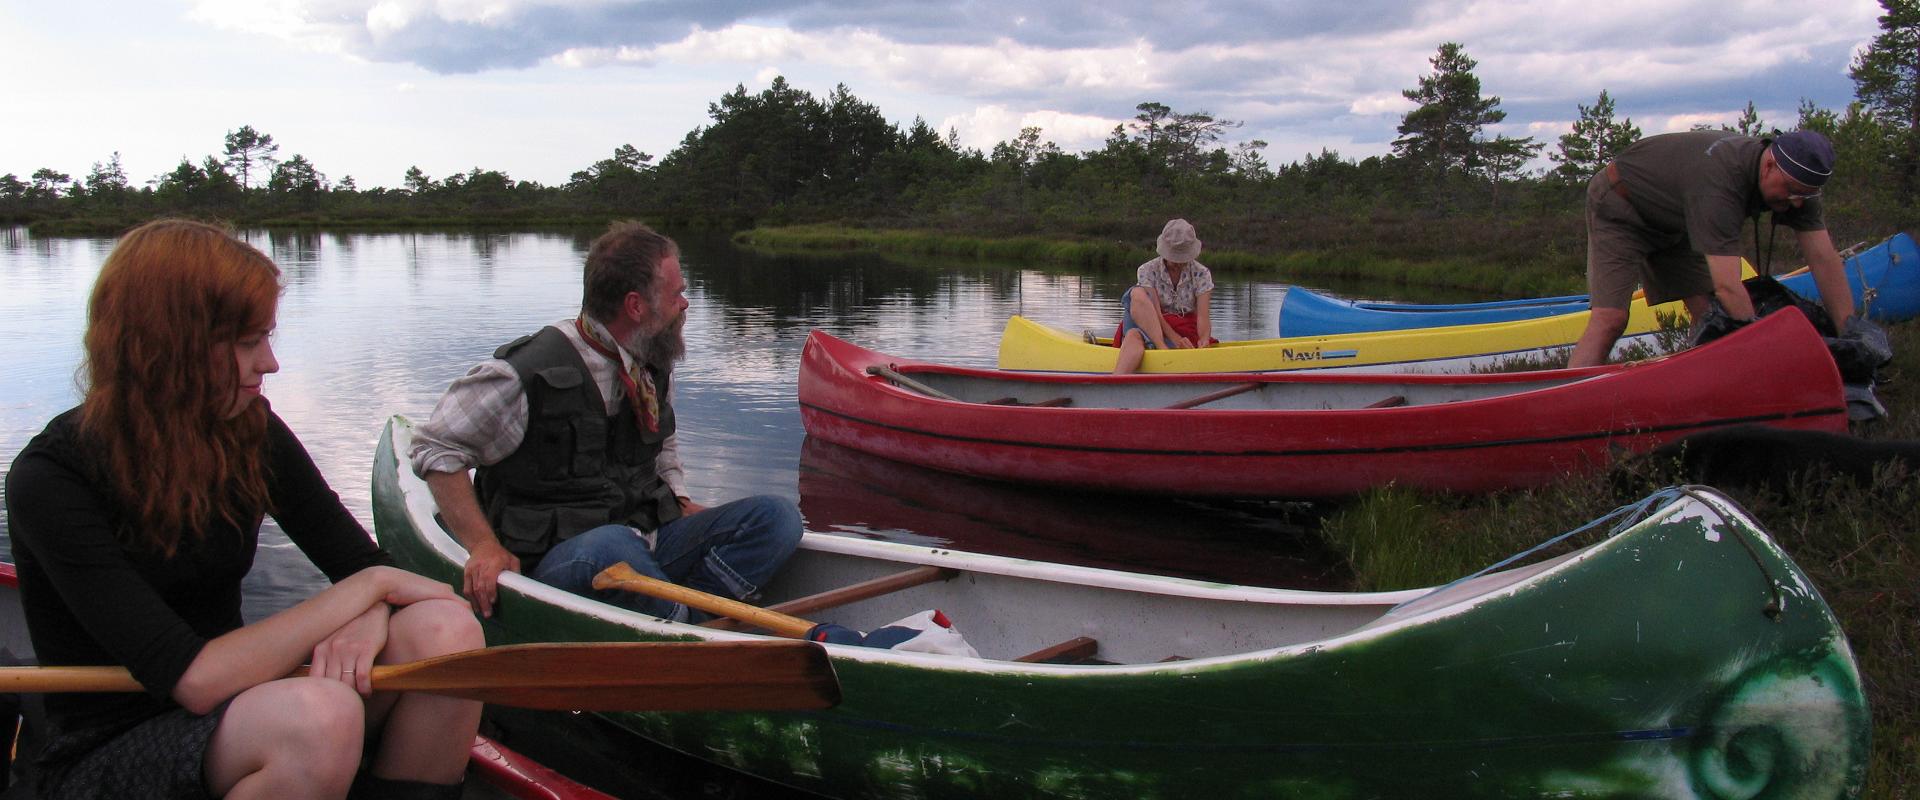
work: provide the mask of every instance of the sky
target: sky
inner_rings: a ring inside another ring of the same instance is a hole
[[[1603,89],[1646,135],[1734,121],[1750,101],[1769,125],[1791,129],[1802,99],[1838,111],[1854,99],[1847,67],[1878,31],[1875,0],[1434,0],[1427,2],[1284,0],[1037,2],[1028,0],[202,0],[0,0],[0,172],[22,178],[45,166],[79,179],[117,151],[134,185],[222,150],[225,134],[247,124],[275,139],[281,160],[300,153],[333,181],[351,175],[358,187],[399,186],[410,165],[436,178],[478,167],[555,185],[627,143],[659,158],[708,120],[707,106],[738,85],[757,93],[778,76],[822,99],[840,83],[904,129],[917,117],[983,151],[1033,125],[1069,153],[1094,149],[1144,101],[1244,123],[1226,133],[1224,147],[1260,139],[1269,164],[1288,164],[1329,149],[1350,160],[1388,153],[1413,89],[1443,42],[1458,42],[1476,62],[1484,96],[1498,96],[1507,119],[1485,133],[1536,137],[1549,150]]]

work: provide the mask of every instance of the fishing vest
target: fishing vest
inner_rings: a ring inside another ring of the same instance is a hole
[[[552,326],[498,348],[494,357],[505,360],[518,375],[528,403],[527,431],[521,445],[503,461],[476,469],[476,491],[487,518],[507,550],[520,558],[526,573],[556,544],[598,526],[616,522],[650,532],[682,515],[676,497],[658,474],[656,460],[666,438],[675,431],[675,417],[667,399],[670,373],[654,375],[660,399],[659,431],[643,431],[627,396],[611,417],[592,375],[568,336]]]

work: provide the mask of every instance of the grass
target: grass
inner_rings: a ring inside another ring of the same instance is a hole
[[[888,254],[958,256],[1043,266],[1101,269],[1130,269],[1154,256],[1150,247],[1121,241],[1049,238],[1034,236],[991,237],[923,230],[864,229],[835,224],[748,229],[733,236],[738,245],[771,250],[869,250]],[[1465,258],[1445,258],[1421,261],[1317,250],[1255,251],[1209,248],[1201,258],[1211,271],[1276,274],[1290,278],[1366,279],[1391,283],[1467,289],[1517,297],[1563,294],[1582,291],[1583,276],[1545,265],[1530,269]]]
[[[1920,639],[1920,475],[1884,470],[1868,486],[1801,475],[1782,493],[1727,489],[1727,493],[1751,511],[1811,578],[1840,619],[1859,664],[1873,718],[1873,747],[1866,798],[1920,798]],[[1331,511],[1320,526],[1323,537],[1350,561],[1360,590],[1386,590],[1436,585],[1473,572],[1677,480],[1665,468],[1642,460],[1618,465],[1611,476],[1569,480],[1547,488],[1477,497],[1426,494],[1397,488],[1381,489]],[[1920,440],[1920,323],[1911,322],[1888,328],[1897,355],[1878,393],[1890,417],[1855,432],[1866,438]]]

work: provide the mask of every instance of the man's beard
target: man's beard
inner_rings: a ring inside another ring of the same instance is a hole
[[[686,316],[684,311],[660,329],[650,333],[635,331],[621,342],[622,346],[641,363],[668,369],[683,358],[685,354],[683,331]]]

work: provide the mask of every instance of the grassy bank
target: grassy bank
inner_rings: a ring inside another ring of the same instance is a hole
[[[1293,250],[1289,251],[1241,250],[1210,244],[1200,259],[1210,270],[1232,273],[1265,273],[1292,279],[1315,278],[1362,279],[1395,284],[1467,289],[1510,298],[1584,292],[1584,277],[1557,263],[1526,267],[1455,257],[1416,261],[1397,258],[1357,255],[1352,251]],[[1130,270],[1153,256],[1150,238],[1143,243],[1029,236],[990,237],[923,230],[868,229],[829,225],[751,229],[734,235],[736,244],[774,250],[863,250],[907,256],[956,256],[1023,264],[1102,270]]]
[[[1867,798],[1920,798],[1920,672],[1915,669],[1920,644],[1920,474],[1883,474],[1868,486],[1806,478],[1782,494],[1727,489],[1727,493],[1750,510],[1807,573],[1840,618],[1860,666],[1873,716],[1873,752]],[[1655,464],[1621,464],[1609,479],[1575,479],[1542,490],[1469,498],[1384,489],[1333,511],[1321,528],[1332,548],[1348,555],[1362,589],[1397,589],[1439,584],[1475,571],[1560,532],[1571,529],[1676,480]],[[1891,418],[1857,432],[1867,438],[1920,439],[1920,323],[1909,322],[1889,329],[1897,353],[1891,382],[1877,390]]]

